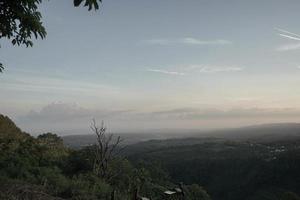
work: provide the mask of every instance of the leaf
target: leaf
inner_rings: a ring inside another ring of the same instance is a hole
[[[15,45],[17,41],[15,40],[17,39],[13,39],[12,42],[13,45]]]
[[[97,2],[95,2],[94,6],[96,11],[97,10],[99,9],[99,6]]]
[[[83,0],[74,0],[74,6],[77,7],[81,4]]]
[[[0,72],[3,72],[4,68],[2,63],[0,63]]]

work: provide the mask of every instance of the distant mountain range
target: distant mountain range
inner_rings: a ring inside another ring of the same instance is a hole
[[[125,133],[119,134],[124,140],[123,144],[128,145],[151,140],[157,140],[176,139],[177,142],[182,143],[184,141],[188,140],[193,143],[198,143],[208,139],[236,140],[247,140],[264,142],[268,142],[282,140],[291,140],[300,138],[300,123],[277,123],[275,124],[266,124],[258,125],[227,129],[212,131],[207,131],[185,130],[179,131],[177,130],[173,132],[171,130],[168,134],[165,130],[161,133],[158,131],[146,133]],[[63,136],[64,144],[70,147],[77,148],[90,145],[95,143],[96,139],[94,135],[70,135],[68,136]]]
[[[232,140],[257,140],[262,141],[283,140],[293,138],[295,137],[300,138],[300,123],[276,123],[272,124],[265,124],[249,126],[237,128],[227,129],[215,131],[204,133],[204,135],[208,136],[219,137]],[[200,136],[197,134],[195,134],[195,136]]]

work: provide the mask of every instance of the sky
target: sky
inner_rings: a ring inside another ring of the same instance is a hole
[[[47,30],[47,37],[43,40],[36,40],[32,48],[14,47],[8,41],[1,39],[0,58],[6,69],[0,76],[0,113],[8,115],[24,130],[33,134],[37,134],[50,131],[59,134],[88,134],[90,122],[94,118],[98,121],[104,120],[108,127],[115,132],[142,131],[164,129],[209,129],[241,126],[254,124],[288,122],[299,122],[300,112],[300,37],[299,12],[300,2],[296,0],[253,0],[249,1],[233,0],[153,0],[104,0],[99,11],[88,12],[86,8],[74,8],[71,1],[52,0],[43,2],[40,7],[43,17],[43,23]]]

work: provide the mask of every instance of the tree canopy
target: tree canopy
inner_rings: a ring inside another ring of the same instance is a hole
[[[11,41],[12,44],[17,46],[24,45],[27,47],[33,46],[32,38],[38,39],[39,38],[44,39],[47,33],[45,28],[42,22],[42,15],[39,11],[39,6],[42,2],[42,0],[0,0],[0,39],[5,38]],[[99,5],[103,0],[73,0],[74,6],[77,7],[81,5],[88,8],[89,11],[93,9],[98,11]],[[2,63],[0,61],[0,72],[2,72],[4,68]]]

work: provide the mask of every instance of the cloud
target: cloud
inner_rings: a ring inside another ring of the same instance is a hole
[[[109,121],[114,120],[122,120],[126,119],[129,113],[134,112],[133,110],[93,109],[88,109],[80,106],[74,103],[73,104],[65,103],[52,103],[45,106],[39,110],[33,110],[26,114],[21,116],[17,117],[17,122],[21,127],[30,132],[40,133],[50,131],[78,130],[84,129],[88,130],[88,128],[92,119]]]
[[[181,108],[177,109],[160,111],[150,113],[158,118],[172,119],[191,120],[211,120],[222,119],[226,120],[229,119],[252,118],[265,118],[296,117],[300,117],[300,110],[293,108],[241,108],[223,109],[225,110],[210,108],[211,109],[188,108]]]
[[[174,45],[178,44],[183,45],[227,45],[232,44],[232,42],[227,40],[222,39],[212,40],[201,40],[196,38],[188,37],[184,37],[186,38],[169,39],[163,38],[159,39],[155,39],[143,40],[142,43],[149,45]]]
[[[186,38],[181,39],[181,43],[183,44],[200,45],[225,45],[232,44],[232,42],[227,40],[200,40],[193,38],[188,37]]]
[[[31,111],[27,114],[18,118],[18,122],[27,123],[36,126],[46,124],[53,128],[57,125],[69,126],[69,128],[75,127],[80,123],[84,123],[86,128],[92,118],[103,120],[137,120],[135,121],[144,120],[165,119],[172,120],[176,119],[195,120],[201,119],[205,120],[216,119],[248,118],[265,117],[284,117],[293,116],[297,117],[300,116],[300,110],[296,108],[233,108],[229,109],[205,108],[186,107],[173,109],[152,111],[148,112],[128,109],[126,110],[90,109],[82,107],[74,103],[73,104],[65,103],[52,103],[45,106],[38,111]]]
[[[149,40],[145,40],[141,41],[145,44],[152,45],[168,45],[173,43],[169,40],[165,39],[150,39]]]
[[[278,51],[285,51],[296,50],[300,49],[300,43],[296,44],[292,44],[286,45],[281,46],[276,49]]]
[[[231,72],[236,72],[244,70],[245,69],[241,67],[229,66],[218,66],[200,65],[191,65],[187,66],[180,67],[183,68],[179,71],[159,69],[154,69],[150,68],[145,71],[156,73],[159,73],[169,75],[182,76],[192,74],[200,73],[207,74]]]
[[[240,67],[216,67],[208,66],[204,66],[200,68],[199,71],[199,72],[204,73],[212,73],[227,72],[241,71],[244,69]]]
[[[100,90],[102,95],[104,93],[107,94],[117,94],[120,92],[119,88],[104,84],[100,83],[87,82],[87,81],[72,80],[60,78],[55,78],[43,76],[16,76],[12,79],[3,80],[1,90],[17,91],[24,92],[48,93],[63,94],[81,94],[97,96],[101,93],[99,93]]]
[[[181,76],[185,75],[185,73],[174,71],[170,71],[159,69],[148,69],[145,71],[151,72],[165,74],[170,75],[174,75]]]
[[[101,110],[89,109],[81,107],[74,103],[73,104],[65,103],[61,103],[57,102],[59,103],[52,103],[43,107],[40,111],[35,111],[33,110],[24,116],[20,117],[20,119],[24,120],[28,120],[36,122],[40,122],[45,121],[52,123],[62,123],[66,121],[71,121],[79,119],[90,118],[88,119],[95,118],[101,118],[114,117],[124,113],[131,112],[133,111],[131,110]]]
[[[244,70],[245,69],[241,67],[231,66],[219,66],[201,65],[190,65],[185,67],[185,70],[190,71],[202,73],[213,73],[230,72],[235,72]]]
[[[298,119],[300,115],[300,108],[240,108],[224,109],[209,107],[204,108],[186,107],[165,110],[161,109],[155,111],[133,110],[93,109],[84,108],[76,104],[60,103],[52,103],[38,110],[32,111],[22,116],[17,117],[16,120],[17,124],[23,129],[32,133],[38,134],[50,131],[55,133],[76,134],[83,134],[90,133],[89,127],[92,119],[95,118],[97,121],[104,120],[110,129],[111,130],[120,132],[136,130],[150,130],[154,127],[158,129],[169,128],[197,128],[202,123],[204,127],[209,127],[213,128],[225,126],[228,121],[236,122],[242,120],[246,120],[250,125],[253,121],[270,120],[278,119],[278,120],[291,118]]]

